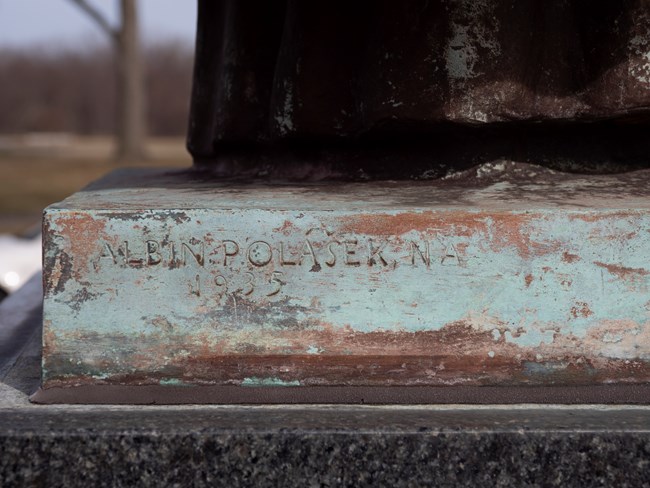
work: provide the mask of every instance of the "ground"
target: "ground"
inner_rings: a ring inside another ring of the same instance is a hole
[[[39,225],[43,208],[62,199],[103,175],[124,165],[112,160],[113,144],[110,137],[82,137],[67,135],[26,135],[14,137],[0,136],[0,233],[21,233]],[[129,166],[167,166],[186,167],[191,164],[191,159],[185,148],[183,138],[156,138],[150,140],[148,145],[149,159],[129,164]]]

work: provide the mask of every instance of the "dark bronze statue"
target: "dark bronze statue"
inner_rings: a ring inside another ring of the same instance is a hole
[[[452,167],[458,168],[498,158],[543,164],[564,169],[596,171],[642,166],[649,153],[650,75],[650,2],[646,0],[599,1],[587,0],[329,0],[325,1],[279,0],[200,0],[195,79],[188,146],[197,164],[223,174],[271,174],[318,178],[325,176],[404,177],[439,176]]]

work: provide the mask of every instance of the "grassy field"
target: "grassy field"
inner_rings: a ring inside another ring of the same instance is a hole
[[[0,233],[20,233],[40,223],[42,209],[49,204],[59,201],[94,180],[116,168],[123,167],[112,159],[114,148],[112,139],[99,137],[53,136],[42,136],[0,137]],[[180,138],[156,139],[148,141],[148,159],[128,166],[147,166],[186,167],[191,164],[191,160],[184,147],[184,139]]]

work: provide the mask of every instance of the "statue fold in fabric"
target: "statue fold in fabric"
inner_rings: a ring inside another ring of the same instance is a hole
[[[595,1],[587,0],[346,0],[243,0],[200,0],[196,66],[188,147],[196,159],[208,159],[222,148],[300,140],[348,140],[371,134],[425,133],[442,124],[491,125],[507,122],[578,123],[614,118],[646,122],[650,113],[650,0]]]

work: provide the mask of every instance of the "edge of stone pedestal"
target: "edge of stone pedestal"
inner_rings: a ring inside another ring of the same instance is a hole
[[[149,385],[134,386],[92,385],[63,388],[41,388],[30,397],[30,402],[42,404],[133,404],[137,405],[156,404],[167,405],[190,404],[413,404],[515,404],[522,403],[557,404],[650,404],[650,384],[635,385],[602,385],[562,387],[492,387],[488,386],[428,387],[260,387],[254,388],[235,386],[206,386],[184,387]]]

